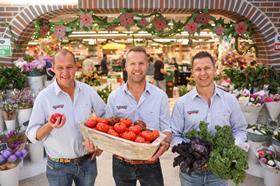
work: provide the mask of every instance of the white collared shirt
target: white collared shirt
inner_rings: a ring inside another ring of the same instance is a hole
[[[141,120],[145,122],[148,128],[155,129],[159,130],[163,132],[167,132],[167,131],[171,132],[171,119],[169,111],[168,98],[165,92],[160,89],[149,83],[146,83],[145,91],[142,94],[138,103],[134,97],[129,90],[126,83],[111,93],[108,99],[106,110],[106,117],[116,116],[130,119],[134,122],[137,120]]]
[[[235,138],[237,144],[245,142],[247,138],[247,134],[246,130],[247,126],[247,123],[243,114],[240,107],[239,103],[235,97],[235,96],[220,89],[215,86],[215,91],[211,99],[211,104],[209,108],[208,103],[198,94],[196,88],[180,98],[175,104],[172,114],[172,129],[173,135],[172,146],[186,140],[185,133],[193,129],[198,129],[200,121],[204,121],[208,123],[208,128],[211,132],[215,133],[215,126],[218,125],[220,126],[229,125],[232,127],[232,132]]]
[[[57,112],[65,115],[66,119],[66,122],[63,127],[53,129],[48,136],[43,139],[42,141],[48,155],[53,158],[74,158],[82,156],[87,153],[82,144],[83,138],[79,129],[79,124],[87,119],[95,112],[97,116],[103,116],[105,113],[105,104],[104,102],[93,88],[79,81],[75,81],[75,85],[74,100],[72,101],[69,95],[62,90],[61,90],[56,81],[55,81],[39,93],[35,100],[29,124],[26,131],[26,135],[32,143],[38,142],[36,139],[37,130],[46,123],[49,116]]]

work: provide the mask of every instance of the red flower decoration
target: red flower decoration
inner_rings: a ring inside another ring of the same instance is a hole
[[[185,25],[185,30],[190,34],[192,34],[196,32],[197,30],[197,28],[198,24],[194,22],[189,22],[189,23]]]
[[[245,22],[239,22],[239,23],[235,25],[235,31],[240,35],[244,34],[247,30],[247,26]]]
[[[215,33],[219,36],[223,34],[224,32],[224,28],[221,26],[219,26],[215,28]]]
[[[207,24],[208,23],[210,19],[210,15],[207,13],[201,13],[196,17],[195,22],[203,24]]]
[[[126,27],[127,27],[133,24],[134,22],[134,17],[132,13],[124,13],[126,14],[122,14],[119,19],[120,19],[120,25]]]
[[[58,26],[55,26],[54,29],[55,30],[54,34],[57,38],[61,39],[62,38],[66,35],[66,27],[62,25]]]
[[[142,27],[146,27],[149,23],[148,22],[145,18],[142,18],[139,22],[138,24]]]
[[[153,26],[157,29],[155,30],[162,31],[166,28],[167,24],[165,19],[163,18],[155,18],[153,21]]]
[[[42,27],[40,29],[40,35],[43,36],[47,35],[47,33],[48,33],[50,29],[49,25],[42,25]]]
[[[92,25],[93,21],[92,15],[90,14],[82,14],[80,17],[80,25],[84,26],[89,27]]]

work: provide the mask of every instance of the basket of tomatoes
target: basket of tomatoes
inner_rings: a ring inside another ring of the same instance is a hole
[[[162,133],[157,130],[147,129],[146,124],[142,121],[138,120],[133,123],[130,119],[126,118],[121,118],[114,116],[110,118],[106,118],[92,117],[80,125],[80,129],[83,136],[91,139],[94,143],[98,147],[103,150],[128,159],[133,160],[146,160],[150,159],[160,146],[161,141],[165,138],[165,134]]]

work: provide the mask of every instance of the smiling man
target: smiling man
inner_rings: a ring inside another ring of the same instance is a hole
[[[247,124],[242,112],[238,101],[234,96],[216,87],[214,83],[216,72],[215,64],[212,56],[207,52],[199,52],[192,58],[192,74],[196,84],[196,88],[180,98],[175,104],[172,115],[172,125],[173,139],[172,144],[175,145],[186,140],[184,134],[194,128],[198,129],[200,121],[204,121],[208,123],[208,129],[213,132],[215,132],[215,126],[218,125],[222,126],[225,125],[230,125],[237,145],[241,145],[246,141],[247,137],[246,132]],[[180,180],[182,186],[202,185],[211,186],[224,186],[228,185],[227,180],[222,180],[212,173],[210,172],[195,171],[190,175],[180,172]]]
[[[123,118],[129,118],[134,122],[138,120],[143,120],[146,124],[147,128],[156,129],[166,134],[167,137],[163,140],[158,150],[150,160],[145,161],[141,161],[127,159],[114,155],[113,158],[113,176],[117,186],[136,186],[137,179],[142,186],[146,186],[150,185],[157,186],[162,186],[164,185],[161,167],[159,158],[169,147],[171,140],[171,128],[170,126],[171,120],[168,107],[168,98],[165,92],[151,84],[146,82],[146,75],[148,68],[148,57],[145,49],[141,47],[134,47],[127,52],[126,59],[126,68],[128,75],[128,82],[111,93],[108,99],[106,110],[106,117],[117,116]],[[86,147],[90,150],[90,143],[86,143]]]
[[[46,88],[40,92],[36,98],[28,127],[26,131],[26,134],[31,142],[34,143],[42,141],[48,157],[47,166],[47,177],[50,186],[65,186],[72,185],[73,180],[77,186],[93,186],[97,175],[96,158],[91,159],[92,155],[87,152],[82,143],[83,139],[79,129],[79,124],[84,121],[92,115],[93,110],[98,117],[105,115],[105,104],[93,88],[85,84],[74,79],[77,68],[74,56],[72,52],[66,49],[62,49],[55,55],[54,59],[53,70],[55,74],[55,81]],[[59,113],[63,115],[56,120],[51,119],[53,114]],[[99,155],[101,151],[96,149],[94,155]]]

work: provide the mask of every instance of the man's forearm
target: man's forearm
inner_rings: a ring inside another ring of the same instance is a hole
[[[36,139],[40,141],[45,138],[45,137],[49,135],[49,134],[53,129],[53,127],[51,126],[47,123],[45,124],[38,129],[36,133]]]

